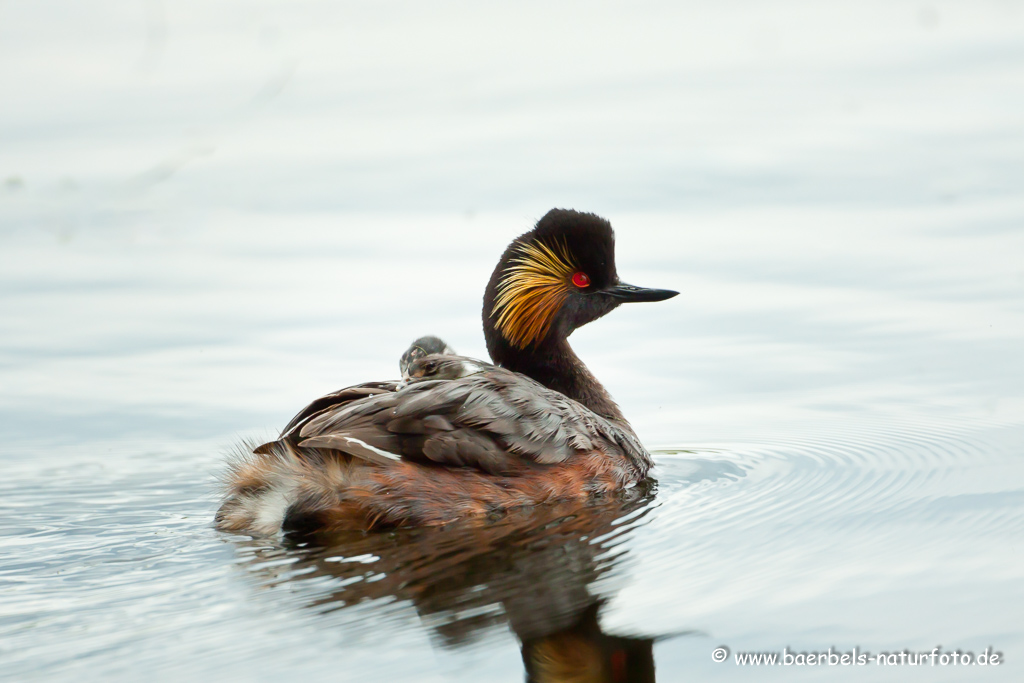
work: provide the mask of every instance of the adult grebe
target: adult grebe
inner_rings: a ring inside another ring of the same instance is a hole
[[[218,512],[215,523],[221,530],[261,534],[444,524],[466,516],[499,513],[507,509],[599,495],[627,487],[645,478],[653,462],[615,403],[570,347],[566,339],[575,329],[602,316],[626,301],[664,301],[678,292],[637,287],[619,282],[614,259],[614,235],[610,223],[594,214],[555,209],[508,246],[496,267],[484,293],[483,324],[488,351],[496,365],[450,355],[425,355],[409,359],[417,373],[404,381],[374,382],[350,387],[317,399],[292,419],[278,440],[263,445],[233,463],[227,476],[228,496]]]

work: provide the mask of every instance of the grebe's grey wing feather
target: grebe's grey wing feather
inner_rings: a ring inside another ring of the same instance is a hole
[[[298,430],[301,426],[314,417],[321,414],[330,409],[376,394],[392,393],[398,389],[399,381],[380,381],[378,382],[369,382],[344,388],[321,397],[313,401],[296,414],[283,429],[278,440],[285,438]],[[273,441],[255,448],[253,453],[260,453],[269,452],[277,441]]]
[[[370,396],[355,402],[335,405],[309,418],[294,435],[302,447],[333,448],[382,465],[400,458],[459,467],[471,467],[495,474],[508,474],[539,464],[551,464],[565,461],[575,453],[592,449],[599,442],[614,444],[614,436],[599,427],[602,422],[609,430],[613,427],[576,402],[525,377],[499,368],[457,379],[424,381],[409,386],[401,391]]]
[[[640,473],[645,476],[654,463],[649,453],[634,433],[630,430],[624,430],[613,424],[607,423],[608,429],[602,431],[611,442],[617,444],[624,454],[634,465]]]

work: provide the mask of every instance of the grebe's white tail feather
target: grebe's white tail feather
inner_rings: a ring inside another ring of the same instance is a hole
[[[327,508],[337,504],[350,483],[351,459],[336,452],[322,453],[315,449],[303,449],[301,457],[292,445],[285,442],[275,442],[261,454],[253,454],[254,443],[244,442],[236,447],[222,481],[226,490],[226,500],[218,511],[215,522],[219,530],[270,536],[279,532],[290,510],[301,500],[303,507]]]

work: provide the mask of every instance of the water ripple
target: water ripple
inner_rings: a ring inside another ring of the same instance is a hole
[[[313,646],[348,653],[372,634],[387,634],[414,651],[423,636],[442,649],[502,648],[509,629],[537,647],[582,619],[598,619],[595,606],[605,605],[600,619],[644,652],[668,634],[707,632],[741,600],[751,612],[776,609],[780,599],[793,609],[843,586],[866,605],[915,586],[962,582],[967,575],[995,583],[1020,580],[1019,562],[996,567],[969,550],[997,547],[1024,530],[1024,491],[1018,486],[1024,429],[1011,424],[942,425],[919,422],[818,425],[783,438],[754,442],[689,445],[655,452],[657,485],[587,509],[552,508],[526,513],[489,526],[351,536],[317,547],[221,536],[209,527],[215,500],[205,457],[184,455],[172,466],[120,460],[119,466],[49,469],[45,478],[26,474],[1,485],[0,514],[10,522],[0,534],[0,580],[4,585],[0,630],[6,671],[17,676],[36,671],[41,660],[55,676],[87,671],[117,678],[147,663],[182,677],[200,671],[247,671],[246,660],[272,640],[275,657],[288,658]],[[168,661],[162,644],[171,637],[191,656]],[[231,631],[240,626],[258,637],[239,643]],[[254,615],[275,614],[265,624]]]

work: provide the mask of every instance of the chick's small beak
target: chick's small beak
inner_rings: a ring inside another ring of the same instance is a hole
[[[604,290],[605,293],[625,302],[654,302],[666,300],[678,295],[679,292],[673,290],[646,288],[623,283],[619,283]]]

